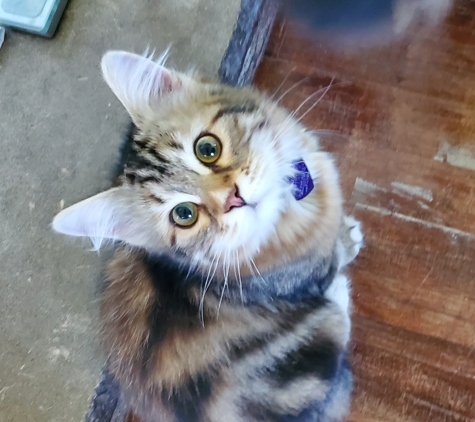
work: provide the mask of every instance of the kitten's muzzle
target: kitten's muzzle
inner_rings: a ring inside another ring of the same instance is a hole
[[[240,196],[238,186],[236,185],[235,184],[230,192],[225,204],[224,208],[226,213],[230,211],[234,208],[238,208],[247,205],[247,204],[244,199]]]

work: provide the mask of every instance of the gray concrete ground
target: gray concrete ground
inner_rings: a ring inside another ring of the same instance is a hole
[[[240,0],[100,0],[70,0],[55,39],[49,40],[9,31],[0,56],[0,422],[82,421],[89,404],[89,399],[99,378],[103,359],[99,348],[95,324],[97,313],[96,285],[101,271],[101,257],[87,250],[89,243],[65,238],[52,232],[50,222],[62,203],[66,206],[108,187],[107,175],[114,161],[127,118],[119,103],[102,81],[99,69],[100,58],[107,49],[122,49],[141,52],[149,45],[159,52],[173,42],[169,63],[180,69],[195,65],[208,74],[215,74],[228,42],[239,10]]]

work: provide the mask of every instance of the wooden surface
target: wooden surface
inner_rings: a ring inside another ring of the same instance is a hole
[[[337,155],[348,211],[362,221],[366,245],[352,269],[354,303],[352,361],[355,378],[355,390],[350,421],[475,421],[475,1],[458,1],[445,23],[437,28],[415,28],[409,40],[365,51],[334,51],[302,38],[283,21],[275,25],[264,58],[255,76],[255,85],[277,97],[299,82],[280,102],[293,110],[311,94],[332,82],[332,87],[303,120],[311,128],[329,130],[322,132],[322,144]],[[314,101],[309,101],[299,110],[301,116]]]

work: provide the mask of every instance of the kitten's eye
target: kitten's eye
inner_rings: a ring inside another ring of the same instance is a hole
[[[195,146],[195,155],[202,163],[207,165],[212,164],[218,160],[221,154],[221,144],[219,140],[213,136],[209,135],[204,135],[196,141]]]
[[[196,205],[190,202],[186,202],[177,205],[172,211],[170,216],[172,221],[179,226],[184,227],[190,227],[197,221],[198,215],[198,209]]]

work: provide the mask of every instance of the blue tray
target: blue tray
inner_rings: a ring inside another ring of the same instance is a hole
[[[53,36],[65,7],[68,0],[0,0],[0,25],[7,26],[47,37]]]

